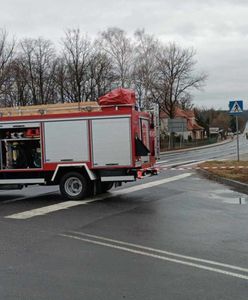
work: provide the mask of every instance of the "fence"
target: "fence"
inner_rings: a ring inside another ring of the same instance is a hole
[[[169,138],[168,137],[160,140],[160,147],[161,151],[175,150],[180,149],[196,147],[207,145],[209,145],[217,142],[217,137],[213,138],[205,139],[201,140],[185,141],[185,140],[180,141],[179,139],[175,138],[172,144],[169,142]]]

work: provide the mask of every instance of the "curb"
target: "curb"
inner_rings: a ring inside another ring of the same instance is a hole
[[[206,170],[201,169],[197,169],[197,173],[198,172],[206,178],[223,184],[233,188],[237,191],[246,194],[248,194],[248,184],[247,184],[237,181],[229,179],[227,179],[211,173]]]

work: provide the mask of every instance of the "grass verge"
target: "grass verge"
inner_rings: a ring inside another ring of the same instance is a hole
[[[198,165],[199,167],[208,171],[208,172],[218,176],[237,181],[241,182],[246,183],[248,184],[248,161],[209,161]]]

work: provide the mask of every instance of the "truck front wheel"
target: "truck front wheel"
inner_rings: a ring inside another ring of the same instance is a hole
[[[68,199],[73,200],[79,200],[85,197],[89,194],[90,184],[89,180],[83,175],[77,172],[71,172],[66,174],[61,178],[60,183],[60,191],[63,196]]]

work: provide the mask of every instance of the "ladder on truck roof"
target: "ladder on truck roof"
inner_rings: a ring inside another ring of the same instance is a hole
[[[102,111],[103,108],[111,108],[117,111],[121,107],[131,107],[135,110],[135,106],[131,104],[122,104],[100,105],[96,102],[90,101],[92,102],[84,102],[62,103],[52,104],[36,105],[32,105],[16,107],[10,107],[0,108],[0,117],[21,116],[46,115],[44,114],[61,114],[65,113],[86,112],[93,112]]]
[[[98,102],[74,102],[72,103],[59,103],[53,104],[35,105],[31,105],[15,107],[8,107],[0,108],[0,117],[17,116],[26,116],[39,115],[50,114],[67,113],[80,112],[85,111],[83,112],[100,111],[101,107],[96,103]]]

